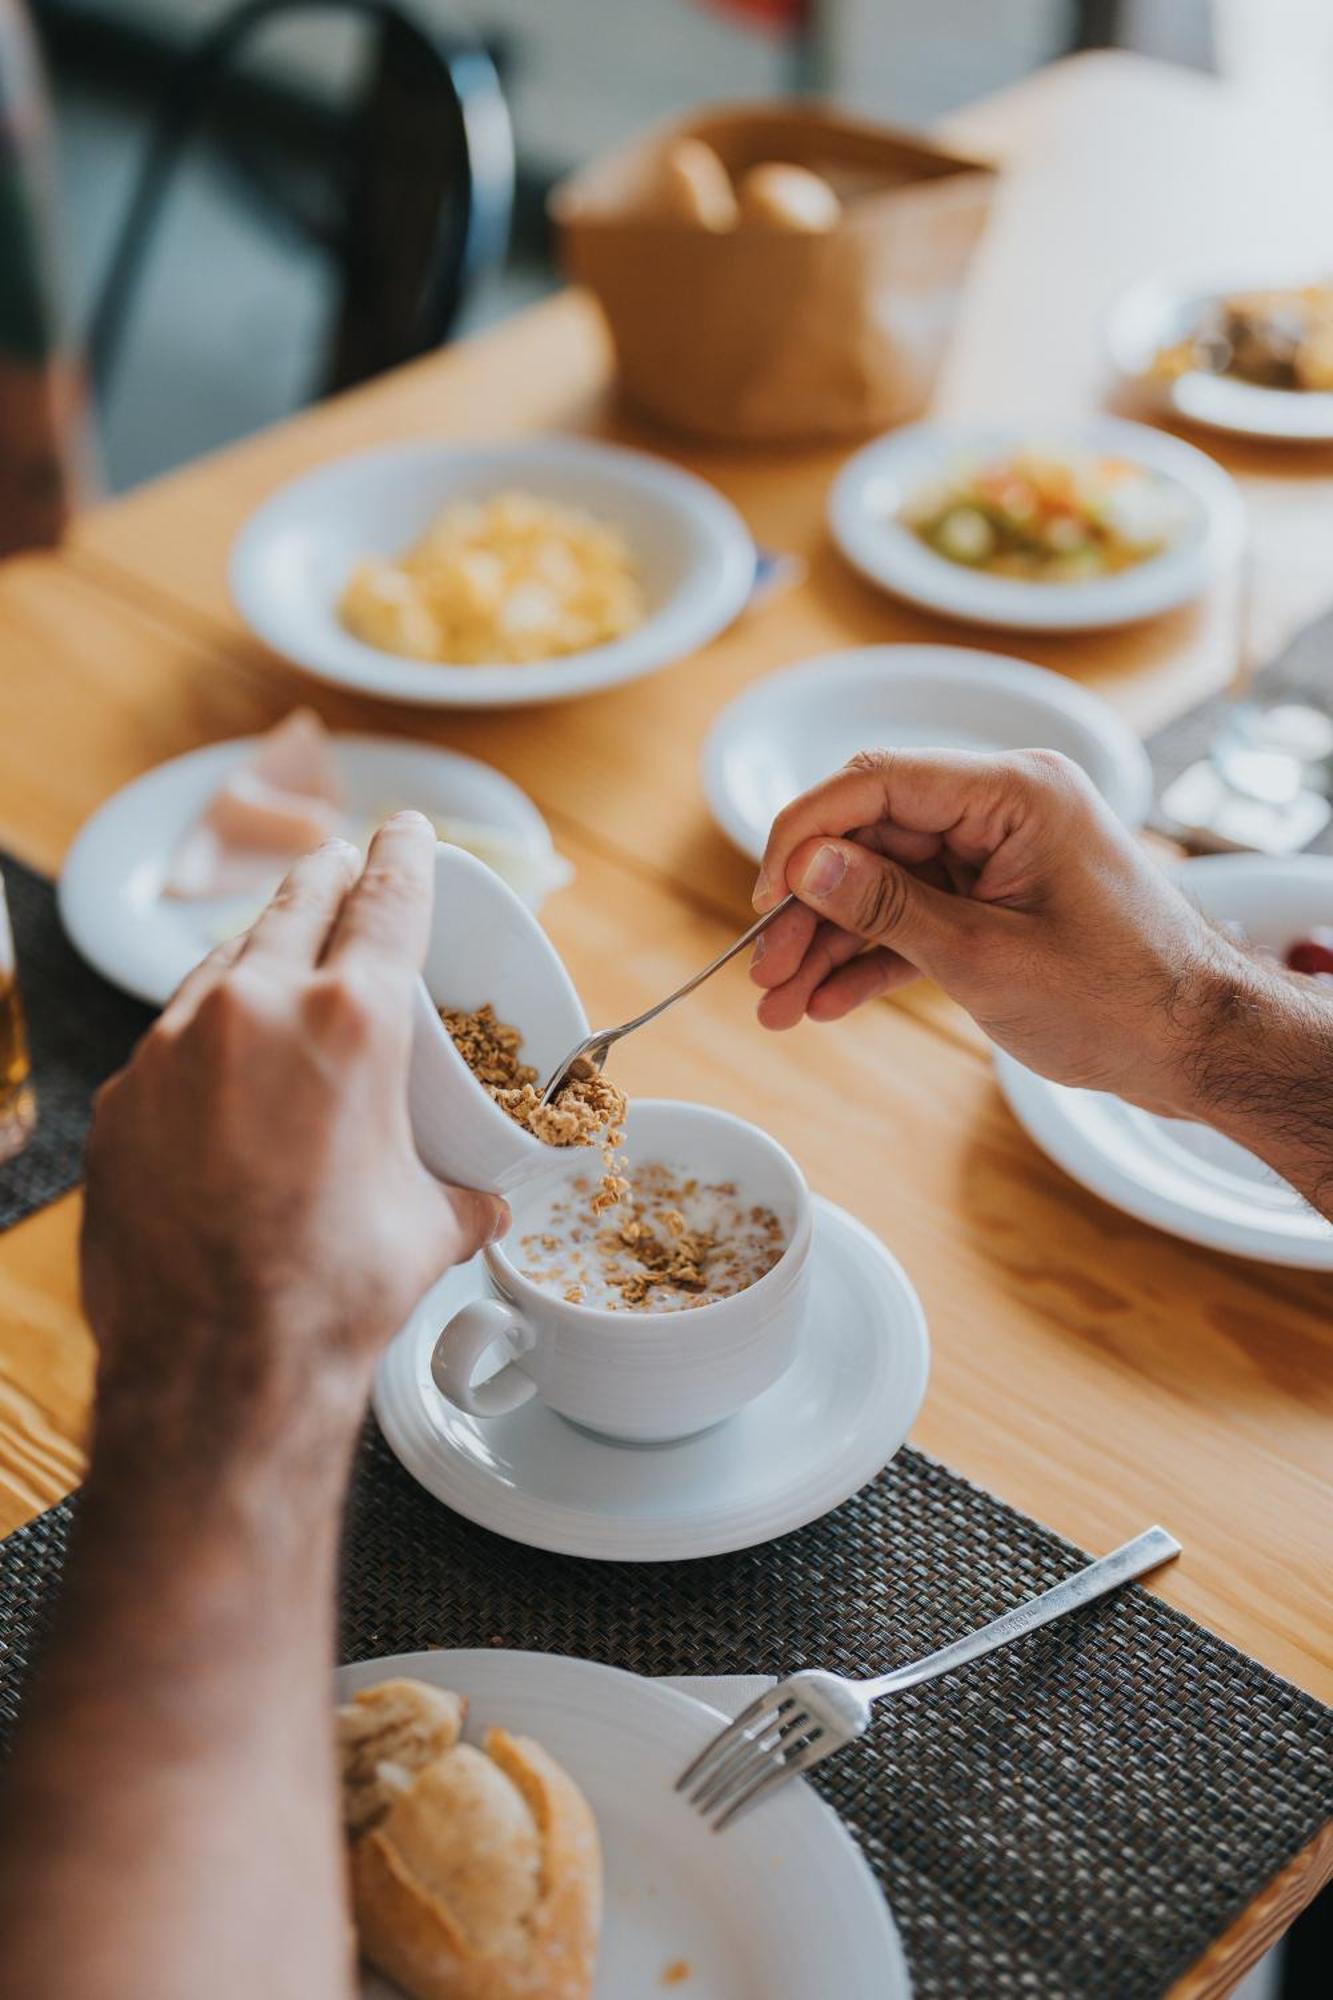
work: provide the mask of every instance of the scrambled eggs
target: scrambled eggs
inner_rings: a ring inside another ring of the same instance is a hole
[[[633,552],[619,530],[583,512],[518,490],[455,503],[442,510],[418,543],[395,560],[368,557],[357,565],[342,594],[339,613],[353,635],[382,650],[426,661],[466,664],[539,662],[602,645],[636,628],[647,613]]]

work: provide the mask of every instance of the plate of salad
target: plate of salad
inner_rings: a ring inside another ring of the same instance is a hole
[[[1049,427],[911,425],[876,441],[853,456],[835,482],[829,501],[830,530],[844,555],[864,576],[900,597],[955,618],[1010,629],[1078,630],[1117,626],[1158,615],[1197,597],[1239,554],[1245,534],[1241,500],[1231,477],[1198,448],[1145,426],[1109,418]]]

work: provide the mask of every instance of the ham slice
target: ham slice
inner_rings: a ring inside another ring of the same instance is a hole
[[[185,900],[217,899],[266,893],[286,867],[343,827],[341,784],[326,730],[314,712],[299,708],[261,739],[252,755],[230,773],[175,851],[162,889],[165,896]]]

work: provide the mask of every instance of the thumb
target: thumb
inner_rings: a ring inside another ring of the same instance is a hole
[[[814,839],[794,852],[787,870],[788,883],[805,905],[838,928],[900,954],[922,971],[934,974],[974,915],[971,904],[925,884],[899,864],[849,840]]]
[[[475,1190],[449,1186],[443,1190],[451,1214],[456,1241],[451,1261],[461,1264],[486,1246],[500,1239],[509,1229],[512,1219],[508,1204],[497,1196]]]

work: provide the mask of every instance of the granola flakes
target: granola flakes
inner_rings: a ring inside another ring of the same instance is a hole
[[[588,1066],[584,1073],[575,1072],[550,1105],[542,1105],[538,1070],[522,1060],[520,1030],[498,1020],[490,1002],[474,1010],[440,1009],[441,1020],[463,1059],[496,1104],[518,1124],[552,1147],[587,1146],[602,1138],[605,1171],[593,1202],[599,1213],[619,1202],[629,1186],[620,1170],[617,1150],[622,1143],[626,1104],[624,1092]]]
[[[603,1222],[591,1178],[581,1175],[562,1185],[548,1201],[539,1223],[518,1237],[516,1264],[530,1281],[559,1292],[569,1302],[610,1310],[676,1310],[707,1304],[747,1288],[774,1266],[787,1246],[782,1225],[772,1210],[743,1202],[734,1183],[707,1183],[683,1177],[663,1163],[636,1166],[628,1192],[628,1211]]]

